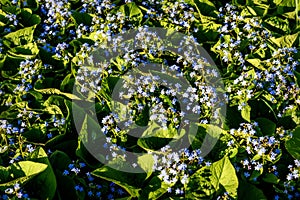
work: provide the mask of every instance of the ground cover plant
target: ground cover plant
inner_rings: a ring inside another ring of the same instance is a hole
[[[53,0],[0,0],[0,199],[232,199],[300,199],[300,112],[299,19],[299,2],[295,0],[239,0],[225,1],[203,0],[141,1]]]

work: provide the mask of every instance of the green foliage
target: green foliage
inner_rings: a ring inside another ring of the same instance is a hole
[[[35,0],[18,1],[0,0],[0,199],[108,199],[278,199],[299,199],[300,143],[300,103],[299,32],[300,28],[299,13],[299,0],[243,0],[221,1],[210,0],[142,1],[87,1],[73,0],[69,1]],[[203,52],[197,52],[197,63],[189,54],[194,41],[206,49],[219,70],[221,76],[213,80],[222,80],[222,88],[206,88],[213,72],[199,57]],[[152,35],[161,34],[159,30],[146,36],[141,34],[132,41],[127,41],[130,48],[118,55],[121,38],[115,39],[118,34],[137,29],[147,31],[140,27],[160,27],[166,29],[168,34],[157,40]],[[161,71],[151,69],[148,73],[134,68],[154,64],[161,67]],[[134,77],[123,77],[128,72],[150,76],[149,80],[138,80]],[[194,102],[199,103],[200,109],[190,116],[184,116]],[[183,86],[175,96],[165,82],[171,82],[172,87]],[[93,50],[107,46],[108,50],[90,57]],[[215,108],[225,103],[226,110],[215,112],[210,106]],[[112,97],[122,86],[126,94]],[[175,66],[174,76],[167,73],[168,66]],[[181,33],[189,37],[187,43],[181,42]],[[176,45],[164,44],[164,37]],[[159,79],[159,84],[150,84],[154,78]],[[127,158],[127,152],[131,152],[134,158]],[[223,97],[215,97],[214,89]],[[191,101],[186,108],[184,101]],[[99,153],[92,152],[100,149],[105,149]],[[141,37],[145,44],[139,45]],[[195,92],[187,92],[191,89],[197,88]],[[176,51],[185,56],[175,55]],[[132,52],[131,47],[139,47]],[[186,95],[182,99],[178,95]]]
[[[257,199],[261,200],[265,200],[267,199],[262,191],[255,186],[244,181],[240,181],[240,183],[238,191],[239,198],[248,200]]]
[[[8,187],[12,186],[17,183],[22,183],[22,184],[28,181],[45,170],[47,167],[47,165],[42,163],[35,162],[29,161],[20,161],[20,162],[13,164],[10,166],[5,168],[1,166],[1,176],[2,174],[0,187],[2,190],[7,188]]]
[[[140,187],[145,179],[145,178],[144,174],[139,174],[129,173],[123,172],[121,167],[119,170],[117,170],[106,166],[102,166],[104,167],[99,168],[94,171],[93,172],[94,175],[102,178],[109,181],[112,181],[125,189],[132,197],[136,197],[139,196]]]
[[[16,46],[25,45],[31,42],[32,42],[33,38],[34,31],[36,27],[36,25],[33,26],[24,28],[8,34],[3,37],[4,41],[3,42],[7,47],[11,47]]]
[[[222,187],[229,193],[229,195],[235,198],[237,197],[238,180],[236,175],[235,170],[230,161],[227,157],[225,157],[220,160],[212,164],[211,168],[210,169],[212,174],[211,179],[211,183],[217,191]]]
[[[263,135],[274,135],[276,131],[276,124],[270,120],[269,120],[265,118],[258,118],[257,117],[256,122],[258,122],[258,123]]]
[[[244,119],[249,122],[251,121],[250,118],[251,112],[250,114],[251,108],[249,105],[246,105],[246,106],[242,108],[241,114],[243,118]]]
[[[289,153],[296,159],[300,159],[299,145],[300,143],[300,127],[296,127],[294,131],[292,133],[292,138],[290,138],[290,139],[286,141],[285,146]]]
[[[188,192],[186,196],[187,198],[191,199],[204,197],[208,198],[213,196],[215,192],[220,195],[222,192],[226,192],[233,198],[237,198],[237,191],[239,186],[239,182],[234,168],[231,163],[228,157],[223,157],[222,159],[212,164],[209,168],[205,168],[201,169],[196,172],[191,176],[190,181],[187,186],[187,190]]]
[[[53,169],[50,163],[47,155],[43,149],[39,147],[31,156],[29,160],[31,160],[39,163],[43,163],[47,165],[47,167],[45,171],[44,171],[34,178],[33,183],[32,185],[31,183],[31,187],[38,188],[37,194],[40,199],[53,199],[56,192],[57,185],[56,181],[56,177],[54,173]]]

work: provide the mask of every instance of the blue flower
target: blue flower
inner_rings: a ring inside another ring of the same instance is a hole
[[[48,139],[52,138],[52,133],[48,133],[47,135]]]
[[[69,171],[68,170],[64,170],[63,174],[64,176],[69,175]]]
[[[86,166],[86,164],[82,162],[79,163],[80,168],[82,168]]]
[[[68,167],[70,169],[72,169],[76,166],[73,164],[69,164]]]

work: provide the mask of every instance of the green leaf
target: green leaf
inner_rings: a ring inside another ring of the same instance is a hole
[[[275,37],[270,38],[271,43],[272,42],[276,45],[281,48],[286,47],[293,47],[293,46],[295,42],[298,37],[298,33],[299,35],[298,31],[297,33],[290,35],[283,36],[278,38],[273,38]]]
[[[294,71],[294,74],[296,78],[298,86],[300,87],[300,72]]]
[[[256,58],[257,59],[247,59],[247,63],[248,62],[254,66],[255,67],[261,70],[265,70],[264,66],[261,64],[263,62],[261,60]]]
[[[253,9],[257,15],[258,14],[260,16],[265,16],[267,13],[270,6],[268,3],[268,1],[256,0],[247,0],[246,3],[247,1],[246,5],[250,5],[246,7],[249,9]]]
[[[151,137],[168,138],[173,138],[177,136],[177,130],[174,128],[169,128],[165,129],[161,127],[161,126],[154,122],[149,125],[147,129],[143,132],[142,137],[143,138]]]
[[[73,91],[73,87],[75,82],[75,78],[71,75],[73,74],[68,74],[63,80],[60,86],[60,90],[64,91],[65,92],[71,92]]]
[[[27,6],[33,10],[36,11],[38,9],[39,5],[39,1],[37,0],[27,0]]]
[[[24,59],[24,57],[17,56],[13,56],[9,54],[6,54],[6,59],[5,59],[3,67],[1,71],[1,75],[5,78],[9,78],[10,79],[15,76],[18,75],[19,69],[19,67],[18,67],[20,64]]]
[[[8,168],[1,166],[0,167],[0,183],[1,183],[9,181],[10,174]]]
[[[291,29],[289,28],[289,24],[288,19],[286,19],[284,20],[279,17],[275,16],[273,16],[264,20],[264,23],[265,27],[272,31],[283,35],[288,34],[290,33]]]
[[[250,17],[253,16],[257,16],[257,14],[255,10],[254,11],[254,7],[250,6],[245,6],[245,7],[241,12],[241,16],[246,16]]]
[[[51,72],[56,73],[56,72],[60,72],[61,73],[64,69],[65,71],[64,61],[66,62],[66,60],[60,60],[55,59],[52,53],[47,51],[44,49],[40,47],[39,50],[39,56],[43,63],[46,63],[54,67],[51,70]],[[54,82],[57,84],[60,82]],[[54,75],[58,75],[60,74],[56,74]],[[50,48],[52,48],[51,45]],[[46,79],[50,80],[47,78],[46,78]]]
[[[23,106],[23,109],[26,105],[26,102],[25,104],[23,103],[17,103],[19,104],[15,104],[11,106],[6,110],[2,112],[1,111],[0,118],[9,119],[16,119],[18,114],[18,111],[15,110]]]
[[[189,140],[193,149],[200,149],[202,153],[206,155],[206,154],[210,152],[216,143],[218,141],[219,137],[223,131],[220,127],[208,124],[202,124],[198,126],[192,125],[191,128],[189,135]],[[196,136],[195,134],[194,136],[194,132],[197,132]]]
[[[158,199],[164,194],[167,192],[168,187],[172,187],[172,185],[168,185],[162,181],[156,176],[150,180],[150,181],[143,189],[139,198],[139,200],[149,199],[150,200],[154,200]]]
[[[270,105],[268,101],[269,101],[273,100],[274,103],[273,96],[271,94],[270,96],[265,94],[264,94],[261,96],[265,98],[260,98],[257,100],[262,101],[257,105],[259,105],[258,109],[260,109],[257,111],[262,112],[266,112],[272,114],[277,121],[277,115],[274,110],[272,106]]]
[[[278,184],[280,180],[279,179],[278,177],[271,173],[268,173],[264,175],[263,180],[264,181],[268,183],[277,184]]]
[[[146,105],[143,109],[141,113],[136,116],[135,121],[136,125],[141,126],[146,126],[148,125],[150,116],[149,115],[149,109],[150,109],[148,105],[146,103]]]
[[[236,106],[232,106],[234,107],[228,107],[226,110],[226,116],[224,125],[224,129],[229,130],[231,128],[237,127],[244,121],[242,117],[241,116],[241,115],[238,110],[238,107]]]
[[[217,17],[216,13],[213,12],[216,11],[216,7],[215,6],[211,1],[207,0],[190,0],[192,1],[187,1],[189,2],[193,5],[196,6],[198,13],[203,20],[203,16],[201,15],[210,16]]]
[[[43,94],[52,94],[61,95],[73,100],[80,100],[80,98],[75,95],[71,93],[69,93],[61,92],[59,89],[55,88],[44,88],[41,81],[37,81],[35,84],[34,90]]]
[[[4,55],[0,57],[0,69],[1,71],[5,62],[6,56],[6,55]]]
[[[28,131],[26,131],[22,134],[28,141],[33,142],[43,142],[43,141],[45,138],[45,134],[43,132],[43,128],[45,131],[46,127],[42,124],[34,124],[32,128],[31,126]]]
[[[24,8],[23,10],[22,8],[20,15],[21,19],[21,23],[26,26],[30,26],[37,25],[41,23],[41,19],[39,15],[33,14],[32,15],[32,10],[28,8]]]
[[[88,25],[90,26],[92,22],[93,17],[90,14],[86,13],[82,13],[75,11],[74,11],[71,16],[72,16],[73,20],[75,21],[77,25],[84,24],[84,25]]]
[[[83,121],[79,136],[79,140],[83,142],[85,145],[87,144],[91,145],[93,143],[97,140],[105,138],[105,135],[100,132],[101,128],[97,121],[87,114],[86,114]]]
[[[242,118],[249,122],[251,121],[250,117],[251,107],[248,105],[247,105],[243,107],[241,111],[241,114]]]
[[[112,13],[122,12],[126,16],[128,16],[132,23],[136,22],[141,23],[141,22],[143,18],[143,14],[139,7],[133,2],[129,3],[127,3],[118,7],[113,10],[112,9]]]
[[[144,181],[147,175],[143,174],[139,174],[123,172],[122,169],[118,170],[111,168],[107,166],[103,166],[103,167],[97,169],[92,172],[92,174],[96,176],[106,180],[111,181],[122,187],[133,197],[137,197],[139,196],[139,192]],[[127,167],[132,167],[130,166],[124,166]]]
[[[129,110],[129,106],[124,105],[123,103],[116,101],[111,101],[111,110],[116,113],[117,113],[120,119],[120,121],[122,121],[126,120],[130,117]]]
[[[107,153],[103,147],[102,147],[106,140],[105,139],[105,135],[101,132],[101,128],[98,122],[93,118],[87,114],[83,113],[79,113],[82,111],[78,110],[75,112],[77,112],[84,116],[84,119],[76,119],[76,123],[78,124],[82,124],[81,128],[79,127],[76,128],[80,130],[78,140],[79,144],[76,150],[76,155],[78,156],[90,166],[90,167],[95,168],[102,166],[100,162],[104,163],[105,161],[105,154]],[[79,121],[83,120],[82,123]]]
[[[30,176],[38,174],[44,171],[47,167],[47,165],[45,164],[35,162],[27,161],[21,161],[17,163],[14,165],[13,163],[13,167],[10,168],[15,168],[11,171],[15,171],[15,169],[19,169],[20,166],[20,168],[24,174],[26,176]]]
[[[84,161],[89,167],[94,168],[98,168],[102,166],[102,163],[101,163],[92,155],[91,154],[85,147],[85,146],[80,140],[78,146],[76,150],[76,155]]]
[[[192,175],[190,176],[188,184],[186,186],[186,191],[185,198],[188,199],[211,199],[211,198],[216,191],[213,185],[212,186],[211,177],[212,176],[211,172],[208,167],[203,167],[198,170]]]
[[[143,15],[141,11],[137,5],[133,2],[120,6],[122,7],[124,7],[119,9],[122,10],[124,8],[124,9],[126,16],[130,16],[128,17],[132,19],[136,17],[140,20],[143,20],[141,19],[143,16]]]
[[[51,154],[49,161],[50,159],[51,164],[53,167],[57,180],[57,192],[59,195],[61,199],[79,199],[76,191],[75,188],[76,183],[75,182],[71,177],[63,175],[63,171],[68,168],[68,166],[72,161],[67,154],[61,151],[56,151]]]
[[[32,183],[31,187],[35,188],[37,189],[36,193],[39,197],[41,199],[53,199],[56,191],[57,184],[55,175],[51,165],[48,159],[48,157],[43,148],[39,147],[31,154],[29,160],[31,160],[37,162],[46,164],[47,166],[46,170],[41,173],[35,177]]]
[[[33,34],[36,27],[36,25],[33,26],[24,28],[8,34],[3,37],[3,44],[4,44],[8,47],[17,46],[24,45],[29,43],[32,42],[33,38]]]
[[[283,14],[289,12],[295,11],[296,6],[296,2],[293,0],[274,0],[274,2],[277,6],[276,5],[277,11],[278,14]]]
[[[247,181],[240,180],[240,184],[238,190],[238,195],[239,199],[248,200],[267,200],[267,199],[262,191],[251,184],[246,182]]]
[[[258,154],[257,154],[251,159],[255,161],[256,161],[260,159],[261,159],[262,156]]]
[[[213,41],[217,40],[217,38],[219,34],[218,30],[221,26],[222,25],[215,23],[217,22],[210,21],[206,23],[202,23],[197,26],[199,29],[197,33],[195,33],[195,35],[199,41],[204,42]]]
[[[29,161],[21,161],[17,163],[15,163],[13,164],[8,167],[7,168],[10,173],[10,180],[9,182],[1,183],[0,186],[0,190],[2,189],[6,189],[7,187],[12,186],[17,183],[23,184],[24,183],[31,179],[38,174],[44,171],[47,167],[47,165],[45,164]]]
[[[290,137],[290,139],[286,141],[285,146],[288,152],[296,159],[300,159],[300,153],[299,149],[300,143],[300,126],[297,126],[293,132],[292,133],[293,135],[291,139]]]
[[[62,108],[66,107],[64,100],[65,102],[65,98],[61,96],[55,95],[51,95],[48,99],[44,101],[44,106],[48,107],[46,106],[56,105],[61,108],[64,109]]]
[[[168,144],[174,139],[174,141],[180,138],[185,134],[184,130],[182,130],[179,134],[178,131],[174,128],[170,128],[164,129],[160,126],[157,123],[153,122],[145,130],[141,128],[136,130],[137,134],[136,137],[139,137],[137,144],[141,147],[147,150],[157,150],[163,147]],[[142,136],[138,135],[139,134],[141,134],[142,132]]]
[[[263,168],[260,168],[260,170],[255,170],[252,172],[250,177],[249,178],[250,181],[256,182],[259,176],[260,177],[261,176],[263,172]]]
[[[52,165],[54,169],[59,169],[57,170],[63,171],[68,168],[68,166],[72,161],[67,154],[61,151],[56,151],[52,153],[49,160],[50,160],[51,164]]]
[[[137,162],[140,166],[147,174],[147,175],[146,179],[150,177],[153,171],[154,161],[153,156],[150,154],[146,154],[144,155],[143,155],[139,157],[138,156],[138,160]]]
[[[276,130],[276,124],[270,120],[265,118],[258,118],[254,120],[257,122],[258,122],[258,124],[263,134],[263,135],[267,135],[270,136],[275,134]]]
[[[45,109],[42,110],[45,112],[52,115],[62,115],[63,117],[63,112],[61,110],[59,106],[55,105],[48,105],[48,107],[47,105]]]
[[[1,26],[5,26],[6,22],[7,24],[8,18],[6,18],[7,13],[6,13],[2,10],[0,8],[0,18]]]
[[[219,190],[221,185],[229,194],[229,195],[235,198],[237,197],[237,191],[239,182],[238,181],[235,170],[228,157],[225,156],[220,160],[212,164],[211,169],[212,174],[211,178],[211,182],[213,186],[214,186],[216,190]]]
[[[30,43],[25,45],[16,47],[9,50],[8,51],[9,54],[16,57],[21,57],[25,59],[30,59],[35,58],[35,57],[39,52],[39,50],[36,44],[37,43]]]
[[[167,145],[173,139],[168,138],[152,137],[148,137],[146,138],[139,138],[137,144],[142,148],[146,150],[158,150],[163,147]]]
[[[20,8],[17,6],[15,6],[11,5],[11,1],[9,0],[2,0],[2,4],[4,5],[2,8],[4,12],[5,10],[5,12],[17,15],[20,13]]]

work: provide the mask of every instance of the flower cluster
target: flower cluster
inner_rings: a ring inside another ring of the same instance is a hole
[[[236,74],[231,81],[226,84],[226,88],[232,105],[238,105],[240,111],[247,105],[249,100],[252,100],[258,97],[262,98],[274,104],[282,105],[279,109],[275,111],[279,118],[283,115],[285,109],[291,109],[286,105],[298,107],[299,103],[299,88],[296,83],[294,71],[299,64],[293,57],[297,53],[297,49],[293,47],[289,48],[274,48],[267,45],[266,41],[272,41],[270,31],[266,28],[262,26],[261,19],[252,16],[244,10],[241,12],[237,11],[236,7],[228,4],[223,8],[220,8],[220,16],[223,24],[220,28],[220,39],[214,48],[219,55],[222,61],[228,65],[227,72],[235,72]]]
[[[267,29],[263,27],[261,21],[258,17],[254,17],[250,15],[246,12],[240,12],[236,10],[236,7],[229,4],[226,4],[224,8],[219,9],[220,13],[219,16],[222,20],[222,25],[219,29],[220,35],[221,40],[216,44],[215,48],[220,54],[222,61],[228,65],[234,65],[237,71],[248,70],[249,66],[245,66],[247,59],[250,54],[256,54],[259,56],[263,56],[267,47],[266,40],[271,37],[270,33]]]
[[[70,20],[71,15],[70,8],[70,4],[68,1],[64,0],[63,1],[59,0],[60,1],[54,0],[45,0],[41,6],[41,11],[45,16],[45,18],[43,22],[43,31],[40,36],[42,38],[49,39],[56,38],[61,39],[63,35],[61,35],[61,29],[65,29],[68,24]]]
[[[47,68],[47,65],[43,66],[41,60],[37,59],[34,60],[27,60],[23,61],[20,63],[20,67],[19,74],[21,79],[21,83],[17,85],[13,92],[20,95],[21,96],[25,95],[26,93],[32,89],[34,84],[37,79],[41,79],[42,77],[41,70]]]
[[[208,123],[211,119],[218,119],[218,114],[214,109],[222,100],[211,83],[219,78],[217,70],[212,68],[205,68],[209,63],[203,57],[193,50],[197,49],[195,38],[191,36],[182,38],[179,45],[183,56],[172,56],[173,52],[167,53],[170,58],[169,60],[163,59],[164,51],[174,47],[166,41],[160,39],[160,36],[146,27],[139,28],[134,40],[135,45],[142,48],[143,52],[130,50],[132,42],[123,40],[122,36],[118,37],[112,37],[110,43],[100,45],[100,49],[86,45],[82,45],[82,50],[77,55],[82,59],[76,63],[85,65],[78,70],[76,78],[80,86],[79,90],[89,98],[88,92],[93,92],[102,104],[106,104],[112,110],[102,117],[102,132],[106,134],[114,140],[115,142],[119,136],[124,142],[124,131],[128,133],[128,128],[135,123],[141,123],[141,116],[144,116],[143,121],[147,120],[144,115],[149,115],[149,121],[158,123],[164,129],[171,127],[179,128],[181,121],[188,125],[190,119],[185,119],[185,117],[192,118],[189,114],[193,115],[195,122]],[[117,105],[121,107],[122,112],[127,111],[126,115],[121,117],[120,113],[114,113],[114,104],[111,105],[110,99],[103,95],[103,91],[111,92],[113,88],[107,90],[109,79],[122,75],[122,79],[121,88],[115,88],[119,93],[117,99],[123,102]],[[96,56],[98,51],[98,53],[108,59],[113,53],[118,52],[123,53],[110,63],[106,60],[102,62],[95,62],[94,54],[88,57],[86,52],[94,50]],[[161,65],[153,63],[153,56],[159,56]],[[119,122],[124,123],[123,127],[119,126]],[[143,123],[147,126],[148,121]]]
[[[22,190],[24,189],[21,189],[20,184],[16,183],[13,187],[14,188],[9,188],[5,189],[4,193],[6,194],[1,195],[1,192],[0,194],[0,198],[4,200],[8,200],[13,198],[24,199],[30,199],[27,193]]]
[[[298,49],[284,44],[285,37],[277,38],[278,34],[266,20],[270,13],[263,17],[259,14],[265,7],[238,6],[216,1],[155,0],[141,1],[56,0],[22,1],[14,0],[0,2],[0,69],[0,165],[7,168],[13,179],[17,177],[10,168],[22,161],[40,162],[32,157],[41,155],[40,149],[44,149],[49,157],[42,157],[48,167],[46,172],[60,180],[68,180],[71,184],[70,192],[80,199],[102,199],[129,198],[149,198],[156,195],[168,198],[188,198],[195,194],[217,199],[229,199],[234,196],[240,198],[240,185],[255,184],[253,191],[271,186],[274,199],[299,199],[299,179],[300,161],[296,160],[286,168],[286,161],[298,158],[290,152],[293,141],[298,139],[294,127],[299,124],[299,110],[300,100]],[[0,199],[27,199],[31,198],[43,199],[26,183],[16,181],[2,182],[6,172],[0,175],[1,192]],[[146,177],[136,189],[117,172],[110,177],[103,177],[96,172],[111,174],[109,167],[111,163],[126,163],[134,170],[144,170]],[[197,43],[197,38],[211,34],[219,35],[218,41],[203,41],[204,46],[214,52],[222,75],[210,60],[205,58],[206,53]],[[221,137],[217,146],[204,158],[198,146],[203,146],[201,139],[209,145],[215,134]],[[85,141],[90,141],[102,150],[99,154],[102,164],[94,164]],[[232,183],[230,192],[223,180],[213,180],[216,173],[229,173],[238,183]],[[64,184],[53,182],[42,187],[49,187],[54,198],[63,196]],[[286,9],[277,8],[274,20],[290,22],[294,13],[279,14]],[[234,110],[237,106],[237,121],[232,126],[230,116],[225,116],[225,102]],[[98,119],[102,131],[89,131]],[[46,177],[37,175],[34,179],[25,173],[27,182]],[[79,136],[75,133],[79,121],[89,122],[77,130]],[[227,171],[215,168],[224,164],[228,165]],[[269,113],[260,112],[261,102]],[[150,161],[154,163],[151,170],[146,170]],[[216,163],[221,156],[225,163]],[[218,9],[213,4],[226,5]],[[274,12],[270,6],[265,12]],[[293,41],[296,34],[288,36]],[[88,101],[88,106],[79,107]],[[132,39],[130,33],[137,33]],[[74,119],[83,113],[87,115]],[[209,123],[213,129],[206,128]],[[61,168],[56,170],[57,162]],[[234,1],[238,5],[243,1]],[[186,148],[185,139],[189,142]],[[191,141],[193,134],[196,139]]]
[[[288,165],[288,169],[289,171],[287,175],[286,174],[286,179],[283,184],[284,188],[283,195],[289,199],[297,198],[296,199],[300,197],[300,194],[298,190],[297,192],[296,186],[297,188],[297,183],[299,183],[299,178],[300,174],[299,171],[300,167],[300,163],[299,160],[294,160],[294,165]]]
[[[210,166],[211,162],[204,162],[204,160],[201,156],[201,152],[199,149],[190,151],[189,149],[182,149],[178,151],[174,152],[171,147],[167,145],[160,150],[161,154],[153,153],[154,162],[153,169],[154,170],[159,173],[158,177],[162,180],[164,184],[169,185],[168,193],[174,193],[177,195],[184,195],[184,186],[188,183],[190,175],[195,172],[195,169],[199,169],[204,166]]]
[[[99,181],[89,170],[88,166],[83,162],[73,162],[68,165],[68,169],[65,169],[62,174],[64,176],[68,176],[73,179],[76,183],[74,187],[74,189],[80,193],[82,193],[86,192],[87,196],[86,198],[91,199],[97,199],[101,198],[110,199],[114,199],[116,195],[117,196],[121,197],[127,194],[126,193],[122,188],[121,188],[114,183],[112,182],[103,181],[103,180]],[[81,184],[84,183],[77,178],[79,177],[83,178],[86,182],[86,184]]]
[[[1,128],[0,126],[1,134],[1,153],[6,155],[7,156],[5,160],[6,161],[5,165],[8,165],[14,163],[14,162],[23,160],[25,158],[31,153],[35,150],[34,146],[26,141],[24,137],[21,135],[24,133],[27,126],[27,123],[26,123],[20,119],[19,119],[17,124],[9,124],[7,120],[1,120]]]
[[[258,123],[254,122],[255,123],[242,123],[238,129],[231,129],[230,134],[234,137],[228,141],[227,146],[229,147],[228,150],[238,147],[243,149],[242,152],[245,153],[245,156],[248,157],[241,160],[242,168],[249,171],[253,170],[253,169],[257,171],[261,170],[266,163],[274,163],[281,156],[280,143],[280,137],[268,136],[259,136],[258,132],[259,128]],[[248,177],[250,176],[249,172],[244,172],[245,176]]]
[[[149,20],[150,19],[154,19],[160,21],[162,26],[166,26],[169,28],[173,28],[178,31],[182,31],[188,33],[194,26],[195,17],[194,14],[195,11],[194,8],[182,0],[178,1],[145,1],[141,4],[147,9],[147,13],[143,17]],[[193,30],[197,32],[196,28]]]
[[[82,13],[88,13],[95,14],[99,16],[105,14],[107,14],[107,12],[115,7],[115,3],[114,5],[111,1],[106,0],[99,2],[100,1],[96,1],[82,0],[81,2],[83,3],[82,8],[80,11]]]
[[[7,14],[5,17],[11,22],[12,22],[14,26],[17,26],[18,24],[17,15],[13,14]]]

